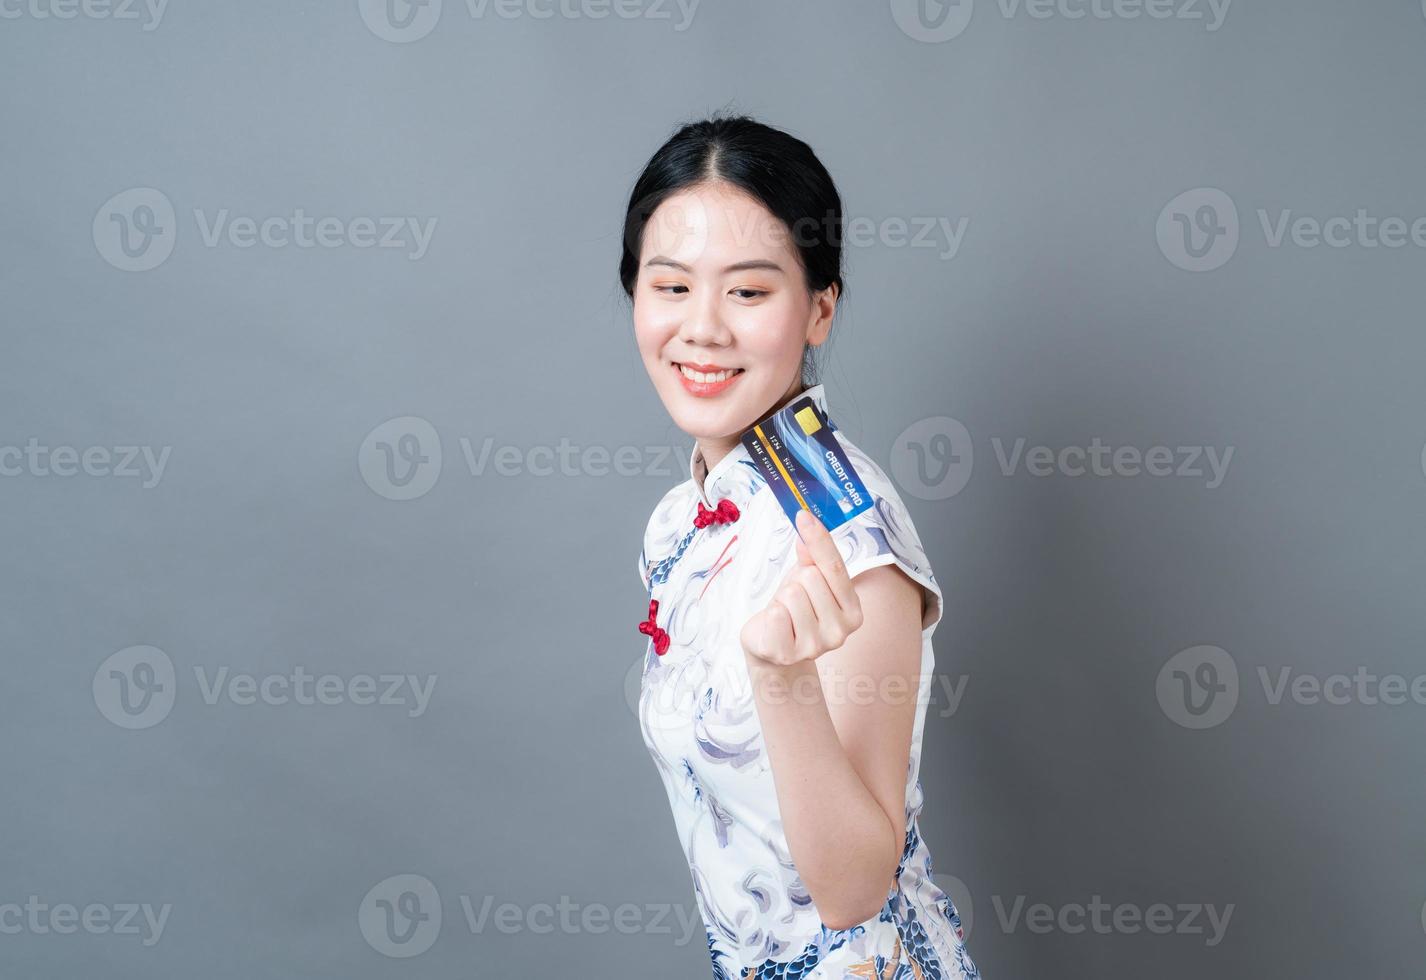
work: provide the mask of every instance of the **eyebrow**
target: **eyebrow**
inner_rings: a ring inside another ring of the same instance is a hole
[[[783,267],[774,261],[762,259],[744,261],[727,265],[721,272],[726,273],[758,269],[784,273]],[[660,265],[672,267],[685,272],[692,272],[691,267],[665,256],[659,255],[650,258],[644,266]]]

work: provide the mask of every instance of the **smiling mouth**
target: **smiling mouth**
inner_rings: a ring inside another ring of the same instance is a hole
[[[697,370],[685,364],[678,362],[673,362],[673,366],[679,371],[683,378],[698,384],[715,384],[723,382],[743,372],[742,368],[722,369],[713,371]]]
[[[687,394],[696,398],[714,398],[728,390],[745,371],[740,368],[724,368],[711,364],[692,365],[679,362],[671,362],[679,378],[680,385]]]

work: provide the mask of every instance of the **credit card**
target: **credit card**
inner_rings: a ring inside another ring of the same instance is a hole
[[[873,506],[872,496],[854,469],[834,434],[834,428],[812,399],[804,395],[755,425],[740,438],[790,519],[794,522],[798,509],[808,510],[831,531]]]

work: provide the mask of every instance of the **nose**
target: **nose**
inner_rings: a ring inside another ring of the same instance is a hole
[[[702,290],[693,302],[686,304],[686,315],[680,324],[679,339],[691,346],[704,346],[717,347],[726,346],[731,340],[731,333],[723,318],[717,293],[712,290]]]

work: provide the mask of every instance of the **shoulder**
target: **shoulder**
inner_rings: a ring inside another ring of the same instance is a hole
[[[942,592],[910,513],[891,479],[875,460],[837,429],[836,436],[856,472],[872,496],[872,506],[832,532],[852,577],[865,570],[883,565],[894,564],[921,586],[925,594],[925,612],[922,629],[931,629],[939,620],[942,610]]]
[[[668,489],[652,509],[645,528],[644,539],[646,544],[661,539],[665,530],[679,526],[683,514],[691,505],[696,493],[694,481],[689,478]]]
[[[689,478],[667,490],[652,510],[646,524],[642,538],[639,559],[639,572],[644,584],[648,586],[648,567],[666,557],[674,551],[683,532],[687,530],[686,516],[696,495],[696,490],[693,480]]]

